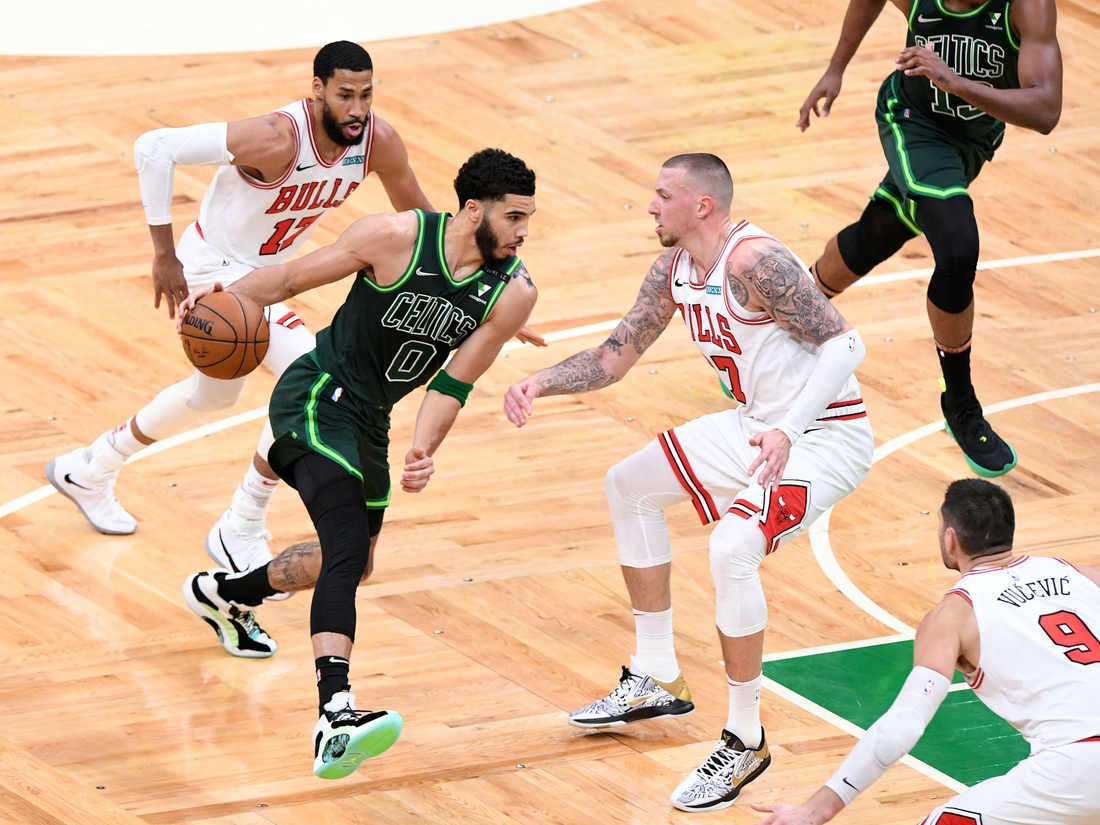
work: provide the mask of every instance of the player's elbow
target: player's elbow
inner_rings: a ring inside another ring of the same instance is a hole
[[[1054,129],[1060,121],[1061,109],[1061,105],[1057,104],[1044,111],[1037,129],[1037,131],[1044,135],[1049,135]]]
[[[156,159],[159,153],[163,136],[167,129],[158,129],[143,133],[133,143],[133,154],[137,170],[140,175],[147,163]]]

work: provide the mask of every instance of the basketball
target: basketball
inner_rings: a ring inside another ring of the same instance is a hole
[[[238,378],[249,374],[261,363],[267,352],[269,343],[269,326],[261,308],[249,298],[224,291],[211,293],[200,300],[184,320],[181,334],[184,350],[191,363],[203,374],[213,378],[225,380]]]

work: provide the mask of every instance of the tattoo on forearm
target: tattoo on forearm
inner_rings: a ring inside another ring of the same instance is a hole
[[[847,325],[843,318],[789,251],[778,247],[766,247],[755,252],[756,260],[752,267],[741,273],[745,280],[755,288],[772,318],[782,327],[800,339],[819,346],[845,329]],[[731,284],[737,279],[732,275],[726,279]]]
[[[271,586],[282,592],[287,592],[309,588],[315,584],[320,570],[321,558],[320,544],[316,540],[292,545],[285,550],[268,565],[268,578]]]
[[[938,80],[946,85],[950,83],[950,81],[946,75],[941,72],[938,76]]]
[[[668,289],[669,268],[673,255],[671,249],[657,259],[644,280],[634,305],[605,342],[599,346],[579,353],[554,366],[542,371],[539,377],[539,395],[571,394],[600,389],[616,382],[618,377],[605,369],[603,362],[604,357],[621,357],[628,346],[638,355],[643,354],[667,326],[677,309]]]

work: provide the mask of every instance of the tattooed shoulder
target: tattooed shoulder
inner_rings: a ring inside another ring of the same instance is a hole
[[[819,345],[847,329],[849,325],[816,285],[799,261],[784,246],[767,243],[748,249],[740,259],[744,281],[751,287],[776,323],[799,339]]]
[[[521,263],[513,273],[512,278],[520,281],[525,284],[528,288],[532,289],[536,288],[527,268]]]

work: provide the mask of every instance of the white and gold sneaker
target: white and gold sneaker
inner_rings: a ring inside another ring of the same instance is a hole
[[[738,737],[726,730],[722,731],[721,740],[712,754],[673,791],[670,801],[675,808],[686,811],[705,811],[722,809],[733,805],[743,787],[763,774],[771,765],[771,758],[763,728],[759,746],[754,749],[747,748]]]
[[[671,682],[663,682],[645,674],[637,674],[624,666],[619,684],[608,696],[570,713],[568,719],[570,725],[588,728],[619,726],[639,721],[667,716],[679,716],[691,713],[694,709],[690,693],[681,673]]]

